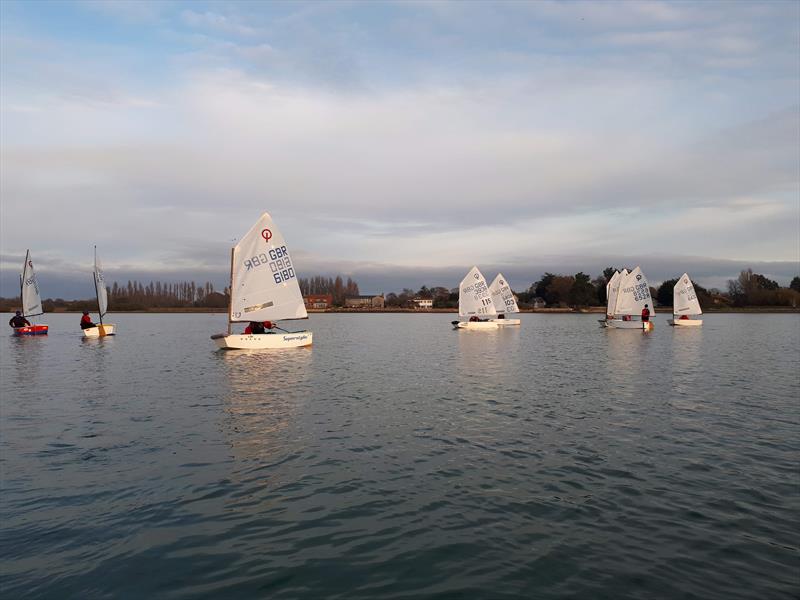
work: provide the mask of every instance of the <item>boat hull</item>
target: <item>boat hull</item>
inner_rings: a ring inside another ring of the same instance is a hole
[[[82,330],[83,337],[88,338],[94,338],[103,337],[111,335],[115,335],[115,324],[105,324],[105,323],[101,326],[93,327]]]
[[[43,335],[47,335],[49,330],[49,326],[45,324],[35,325],[14,328],[13,336],[19,337],[24,336]]]
[[[492,319],[489,321],[495,323],[499,326],[521,326],[521,319]]]
[[[621,329],[628,329],[648,331],[652,331],[654,328],[654,324],[650,321],[645,322],[639,321],[624,321],[620,319],[610,319],[603,322],[604,326],[608,328]]]
[[[313,334],[309,330],[289,333],[245,334],[217,334],[210,337],[220,349],[285,349],[311,346],[313,341]]]
[[[699,327],[703,325],[703,321],[700,319],[671,319],[667,321],[670,326],[681,327]]]
[[[473,321],[453,322],[454,329],[479,330],[494,330],[502,326],[493,320],[494,321],[479,321],[477,322]]]

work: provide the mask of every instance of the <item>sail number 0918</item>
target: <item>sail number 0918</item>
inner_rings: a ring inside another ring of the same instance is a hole
[[[295,277],[295,273],[285,246],[270,249],[267,253],[261,253],[250,258],[244,261],[244,265],[248,271],[255,268],[265,265],[269,265],[274,281],[279,284]]]

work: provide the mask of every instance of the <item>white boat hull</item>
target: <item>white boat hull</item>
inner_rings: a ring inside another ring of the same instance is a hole
[[[455,329],[480,330],[493,330],[498,328],[501,326],[494,320],[489,321],[471,321],[453,322]]]
[[[218,348],[223,349],[282,349],[303,347],[312,345],[313,337],[312,332],[308,331],[298,331],[300,332],[257,334],[218,334],[211,336]]]
[[[668,319],[668,324],[672,326],[687,327],[699,327],[703,325],[703,321],[700,319]]]
[[[111,335],[115,335],[115,324],[105,324],[105,322],[102,326],[98,326],[85,329],[82,329],[83,337],[88,338],[92,338],[103,337]]]
[[[492,319],[489,321],[495,323],[499,326],[521,326],[521,319]]]
[[[606,328],[625,329],[634,329],[646,331],[650,331],[654,329],[654,324],[650,321],[645,322],[632,320],[626,321],[619,319],[608,319],[602,322]]]

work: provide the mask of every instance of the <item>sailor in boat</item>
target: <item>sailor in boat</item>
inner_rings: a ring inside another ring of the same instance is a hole
[[[469,322],[482,322],[486,321],[485,319],[481,319],[481,318],[475,315],[474,315],[470,317]]]
[[[689,320],[689,319],[688,315],[681,315],[679,318],[679,320]]]
[[[648,304],[645,304],[644,308],[642,309],[641,316],[641,321],[644,322],[649,322],[650,312],[649,307],[648,309]]]
[[[259,322],[251,321],[244,331],[244,334],[265,334],[267,329],[271,330],[276,326],[270,321]],[[275,333],[270,331],[268,333]]]
[[[82,330],[90,328],[97,327],[92,321],[88,311],[84,311],[80,322],[80,326]]]
[[[18,328],[27,326],[31,326],[31,324],[23,315],[22,317],[21,311],[16,311],[14,316],[9,320],[9,326],[14,328]]]

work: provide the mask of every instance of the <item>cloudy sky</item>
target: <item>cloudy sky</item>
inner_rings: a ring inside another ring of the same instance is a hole
[[[605,265],[641,265],[652,282],[689,272],[701,283],[718,286],[748,265],[787,284],[800,259],[800,2],[322,2],[3,2],[0,7],[0,295],[11,296],[26,247],[32,250],[45,296],[90,296],[92,244],[99,245],[109,278],[226,280],[230,245],[266,210],[280,224],[302,275],[342,272],[356,277],[364,292],[390,291],[424,284],[454,286],[474,263],[490,277],[501,268],[516,289],[526,287],[544,271],[598,273]]]

